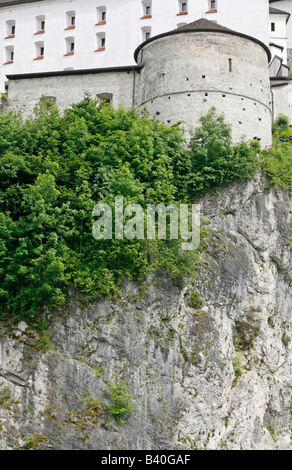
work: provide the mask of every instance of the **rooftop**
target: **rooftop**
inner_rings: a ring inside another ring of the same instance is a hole
[[[37,1],[44,1],[42,0],[0,0],[0,8],[3,7],[8,6],[12,6],[20,4],[31,3],[33,3]]]
[[[211,30],[209,29],[216,30],[233,32],[232,30],[213,21],[208,20],[204,18],[200,19],[177,28],[177,30],[185,30],[183,29],[192,30],[200,30],[204,29]]]
[[[271,7],[269,7],[269,13],[272,14],[279,14],[290,15],[290,13],[286,11]]]

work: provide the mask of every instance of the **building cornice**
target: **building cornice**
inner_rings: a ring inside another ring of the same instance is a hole
[[[9,0],[11,1],[7,0],[9,1],[3,1],[5,2],[0,1],[0,8],[8,7],[12,6],[16,6],[16,5],[32,3],[43,1],[46,1],[44,0]]]
[[[99,68],[87,69],[65,70],[59,71],[41,72],[21,74],[16,74],[6,75],[7,79],[10,80],[41,78],[50,77],[54,77],[70,75],[80,75],[95,74],[104,73],[127,72],[127,73],[134,72],[139,72],[143,66],[133,65],[135,66],[125,66],[113,67]]]

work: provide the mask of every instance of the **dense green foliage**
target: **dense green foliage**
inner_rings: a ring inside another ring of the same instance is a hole
[[[200,192],[204,192],[215,188],[222,184],[229,184],[234,180],[242,180],[252,177],[258,167],[258,162],[254,155],[260,150],[258,145],[255,141],[251,146],[243,142],[236,145],[232,145],[231,132],[231,126],[225,122],[223,115],[217,115],[215,109],[211,109],[207,114],[201,117],[201,126],[195,130],[190,143],[191,155],[191,164],[189,192],[190,196],[195,196]]]
[[[83,294],[85,299],[93,301],[103,296],[116,294],[124,277],[142,282],[149,272],[160,272],[180,286],[185,277],[194,271],[194,262],[199,255],[195,252],[182,252],[180,240],[95,240],[92,235],[92,209],[98,202],[106,202],[113,208],[114,196],[123,195],[125,203],[139,203],[145,208],[147,204],[191,202],[206,191],[233,180],[250,177],[256,169],[255,149],[245,144],[232,146],[229,126],[212,109],[201,121],[201,127],[195,131],[189,147],[185,144],[183,134],[178,125],[170,128],[149,117],[146,112],[140,114],[134,110],[114,109],[107,105],[99,105],[88,96],[83,101],[73,106],[61,116],[56,108],[40,101],[34,118],[23,120],[21,114],[15,112],[0,117],[0,314],[28,320],[38,319],[40,313],[65,304],[70,286]]]
[[[135,406],[134,401],[135,397],[130,393],[130,387],[124,380],[120,380],[116,383],[112,382],[108,382],[108,387],[109,391],[108,395],[110,399],[110,403],[108,404],[107,409],[119,424],[124,424],[124,416],[134,411]]]
[[[273,125],[273,145],[270,149],[262,151],[261,156],[261,164],[263,171],[268,177],[269,186],[274,186],[291,191],[292,189],[292,128],[287,117],[280,114]]]

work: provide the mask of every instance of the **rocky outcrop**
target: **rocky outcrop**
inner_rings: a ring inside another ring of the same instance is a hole
[[[259,176],[252,181],[223,189],[220,194],[209,195],[201,201],[201,213],[209,233],[204,250],[194,270],[198,275],[183,289],[171,286],[167,281],[153,276],[143,286],[127,281],[120,299],[106,299],[88,308],[73,297],[68,308],[56,317],[48,335],[40,335],[23,322],[13,326],[1,324],[0,355],[0,444],[2,449],[10,450],[16,448],[69,449],[188,449],[292,449],[292,362],[291,297],[292,269],[291,254],[292,232],[292,197],[283,191],[265,189],[264,180]],[[125,417],[125,424],[117,423],[106,407],[110,400],[108,381],[119,384],[121,379],[128,383],[134,398],[135,409]]]

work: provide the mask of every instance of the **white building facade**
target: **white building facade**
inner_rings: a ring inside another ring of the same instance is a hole
[[[268,45],[269,41],[269,0],[246,0],[242,3],[230,0],[31,0],[0,0],[0,52],[2,59],[0,78],[1,90],[5,89],[6,75],[82,69],[92,69],[135,65],[133,54],[138,45],[149,38],[168,31],[201,18],[205,18],[237,31],[254,37]]]

